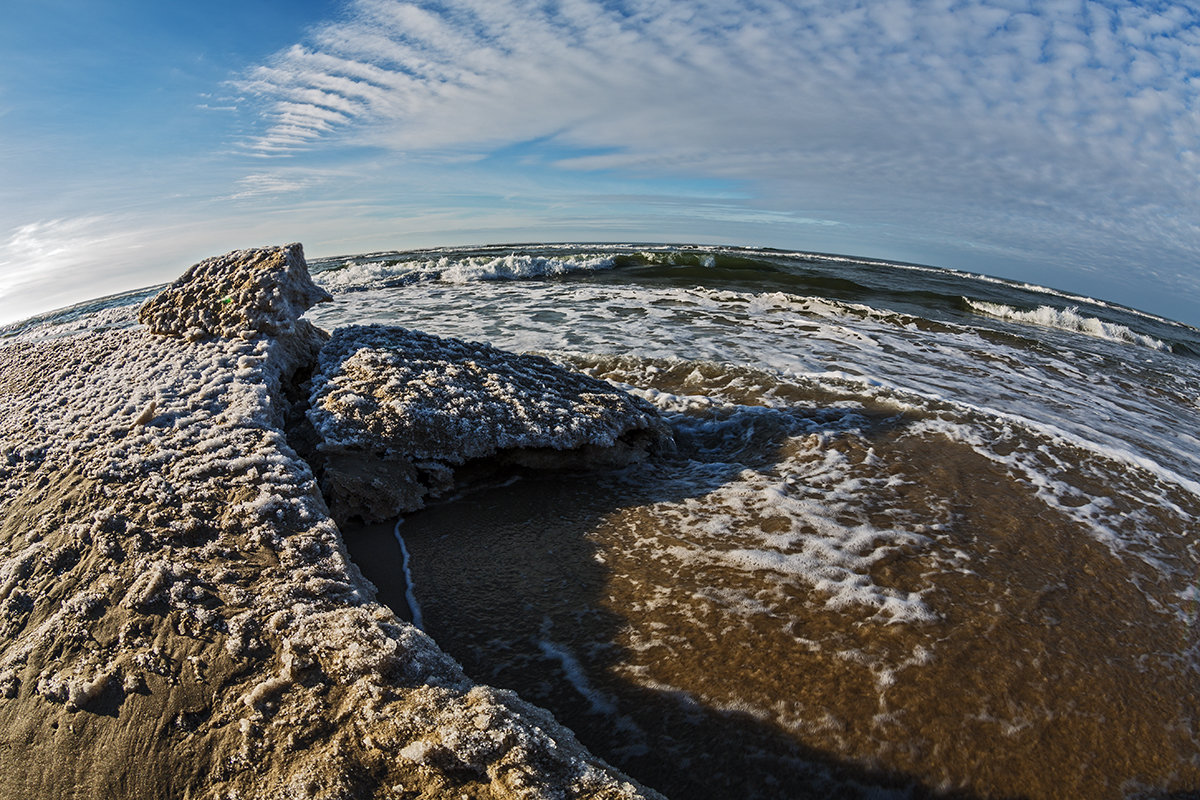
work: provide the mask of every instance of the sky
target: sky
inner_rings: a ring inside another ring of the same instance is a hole
[[[200,259],[239,248],[301,241],[309,257],[420,247],[534,241],[635,241],[764,246],[924,263],[1011,278],[1122,303],[1195,325],[1200,317],[1200,4],[1074,0],[478,0],[274,0],[167,3],[157,0],[7,0],[0,30],[0,324],[91,298],[169,281]]]

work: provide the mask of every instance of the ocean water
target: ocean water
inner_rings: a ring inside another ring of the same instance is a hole
[[[670,797],[977,796],[981,797],[1158,796],[1200,788],[1200,331],[1118,305],[982,276],[912,265],[767,250],[678,246],[532,245],[368,254],[310,261],[315,280],[336,298],[308,314],[321,327],[378,322],[538,353],[623,386],[659,407],[675,435],[676,451],[614,473],[509,475],[404,518],[395,528],[404,543],[347,535],[351,553],[370,553],[368,574],[404,614],[412,615],[476,680],[508,688],[549,709],[598,754]],[[143,291],[0,330],[6,339],[33,339],[129,324]]]

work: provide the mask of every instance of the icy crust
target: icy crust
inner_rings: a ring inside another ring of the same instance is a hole
[[[303,322],[284,336],[193,340],[125,330],[0,349],[0,797],[399,798],[468,796],[482,798],[638,797],[650,795],[586,753],[569,731],[510,693],[474,685],[428,637],[373,600],[373,590],[349,560],[309,467],[288,445],[281,423],[288,415],[287,390],[310,366],[325,336]]]
[[[276,335],[290,332],[295,321],[312,305],[333,299],[328,293],[314,284],[309,274],[300,243],[235,251],[199,262],[155,297],[145,303],[139,313],[139,320],[156,333],[196,339],[204,336],[247,337],[260,333]]]
[[[309,418],[315,428],[324,472],[323,487],[336,519],[353,516],[379,521],[422,506],[425,498],[447,492],[453,485],[454,468],[488,457],[533,468],[617,466],[640,460],[669,437],[653,406],[606,382],[559,366],[541,356],[512,354],[483,344],[436,337],[417,331],[381,326],[356,326],[338,329],[321,352],[313,375]]]

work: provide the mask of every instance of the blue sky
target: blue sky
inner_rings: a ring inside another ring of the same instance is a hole
[[[410,247],[514,241],[631,240],[763,245],[914,261],[999,275],[1122,302],[1194,324],[1200,321],[1200,12],[1194,4],[1020,0],[876,0],[866,3],[807,0],[496,0],[164,3],[126,0],[8,0],[0,33],[0,321],[174,278],[200,258],[241,247],[301,240],[310,256]]]

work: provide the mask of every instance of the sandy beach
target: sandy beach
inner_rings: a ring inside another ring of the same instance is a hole
[[[610,797],[654,796],[582,749],[571,732],[514,694],[477,685],[424,634],[392,612],[349,558],[311,467],[291,448],[287,428],[301,377],[309,374],[328,336],[297,317],[324,295],[309,279],[300,247],[237,252],[203,262],[142,309],[145,327],[0,349],[0,500],[2,504],[0,695],[0,797],[100,797]]]

